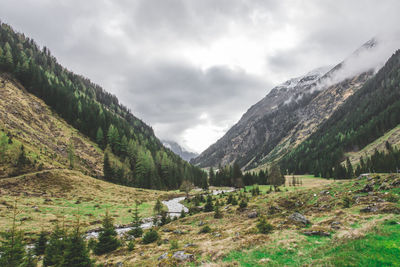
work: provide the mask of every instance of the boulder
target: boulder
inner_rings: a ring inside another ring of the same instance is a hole
[[[380,209],[378,207],[374,205],[369,205],[371,206],[368,206],[364,208],[360,209],[360,212],[368,213],[371,212],[376,212]]]
[[[175,234],[179,234],[180,235],[184,234],[184,232],[180,230],[174,230],[173,233]]]
[[[303,234],[309,236],[328,236],[332,235],[328,232],[321,230],[311,230],[307,231],[304,231]]]
[[[337,229],[341,229],[340,228],[341,223],[337,221],[333,221],[330,225],[332,229],[339,230]]]
[[[172,258],[182,262],[183,261],[193,261],[194,259],[194,255],[192,254],[186,253],[183,251],[179,251],[175,252],[172,256]]]
[[[305,216],[297,212],[296,212],[292,214],[287,218],[290,220],[296,223],[299,223],[303,225],[304,226],[305,226],[311,223]]]
[[[162,260],[167,258],[168,257],[168,253],[165,253],[161,255],[158,259],[158,260]]]
[[[372,192],[374,190],[373,185],[369,184],[366,184],[368,185],[364,185],[366,186],[357,192],[360,192],[365,193]]]
[[[253,219],[251,218],[256,218],[258,215],[259,214],[255,211],[251,211],[253,212],[248,213],[247,217],[248,215],[248,218]]]

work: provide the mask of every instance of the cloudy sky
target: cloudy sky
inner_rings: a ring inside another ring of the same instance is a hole
[[[0,19],[37,41],[40,45],[49,47],[60,63],[76,73],[84,75],[118,96],[121,102],[132,110],[134,114],[152,126],[159,138],[175,140],[190,150],[200,152],[221,137],[241,116],[249,107],[266,95],[273,86],[318,67],[336,64],[373,36],[388,31],[397,30],[400,26],[400,1],[396,0],[306,0],[119,0],[0,0]]]

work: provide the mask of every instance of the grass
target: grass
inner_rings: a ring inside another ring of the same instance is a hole
[[[367,234],[362,238],[340,242],[327,237],[308,237],[290,248],[284,248],[277,246],[277,242],[260,248],[241,251],[233,251],[223,258],[223,262],[230,263],[236,262],[241,266],[265,266],[267,262],[271,266],[301,266],[305,265],[318,266],[400,266],[399,255],[400,257],[400,226],[396,220],[389,220],[388,222],[382,223],[375,228],[372,232]]]
[[[133,188],[113,184],[86,176],[77,171],[65,170],[54,170],[36,174],[0,180],[0,187],[2,191],[0,198],[0,232],[9,228],[11,221],[9,217],[11,213],[10,206],[18,199],[18,209],[22,212],[17,219],[22,221],[20,229],[33,234],[39,232],[42,228],[49,229],[57,222],[65,221],[67,225],[73,224],[76,214],[80,216],[83,226],[87,229],[98,227],[107,209],[114,218],[116,224],[125,224],[130,223],[132,219],[135,201],[141,202],[139,209],[140,217],[149,217],[153,215],[153,207],[157,198],[166,199],[175,196],[177,192],[171,192]]]

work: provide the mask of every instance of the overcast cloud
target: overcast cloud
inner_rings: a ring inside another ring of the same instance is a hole
[[[119,1],[103,0],[1,0],[0,5],[0,19],[34,39],[42,46],[47,46],[62,64],[74,72],[84,75],[118,96],[121,102],[132,110],[134,114],[152,126],[159,138],[174,140],[191,150],[201,152],[223,135],[241,116],[249,107],[267,94],[272,87],[292,77],[301,75],[317,67],[336,64],[375,35],[398,33],[400,26],[399,12],[400,0],[324,0],[297,1],[293,0],[156,0]]]

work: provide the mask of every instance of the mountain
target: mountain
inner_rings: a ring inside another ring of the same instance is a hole
[[[172,141],[162,140],[163,145],[167,148],[168,148],[173,152],[178,155],[183,159],[188,162],[193,158],[197,157],[199,155],[196,153],[187,151],[187,150],[182,147],[176,142]]]
[[[348,98],[360,89],[367,80],[373,76],[377,68],[382,66],[388,56],[389,49],[375,38],[363,45],[343,61],[332,68],[321,68],[300,77],[292,79],[272,89],[266,97],[251,107],[233,127],[219,140],[190,162],[202,167],[232,164],[235,160],[242,168],[249,169],[278,160],[284,155],[296,147],[304,141],[322,125]]]
[[[9,176],[32,172],[44,167],[51,168],[65,167],[68,161],[71,168],[114,183],[137,187],[157,189],[178,189],[183,180],[188,180],[196,185],[202,186],[207,175],[199,169],[187,163],[164,146],[155,136],[152,128],[133,115],[128,108],[120,104],[117,98],[86,78],[72,72],[60,65],[47,47],[40,48],[33,40],[20,33],[15,32],[10,25],[0,23],[0,73],[2,77],[2,99],[0,111],[3,115],[0,136],[2,140],[0,163],[6,170],[1,176]],[[11,163],[17,161],[20,155],[22,163],[35,163],[12,167]],[[17,148],[11,142],[14,138],[19,145],[28,144]],[[75,163],[73,159],[81,156],[83,160]]]
[[[384,172],[397,172],[399,164],[400,152],[391,145],[399,143],[396,135],[400,122],[400,49],[386,62],[384,67],[347,100],[328,120],[302,144],[283,157],[281,161],[282,168],[286,169],[290,172],[303,173],[307,172],[326,177],[344,178],[343,177],[351,178],[354,170],[349,159],[345,167],[339,163],[346,160],[346,154],[350,152],[357,152],[361,150],[366,154],[359,155],[360,164],[357,168],[357,173],[373,171]],[[387,153],[377,151],[379,144],[384,144]],[[367,148],[369,145],[373,150]],[[382,141],[382,136],[386,137]]]

